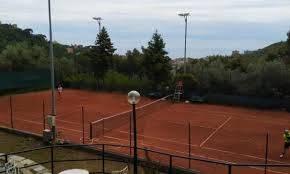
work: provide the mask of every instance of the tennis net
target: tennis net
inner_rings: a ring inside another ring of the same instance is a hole
[[[107,117],[90,123],[90,137],[91,139],[100,137],[105,135],[105,133],[109,132],[115,129],[121,128],[129,132],[131,124],[131,117],[132,111],[130,110],[124,112]],[[172,96],[173,95],[169,95],[167,96],[152,102],[136,108],[136,115],[137,119],[139,119],[143,117],[154,113],[158,111],[162,108],[168,106],[169,102],[166,100],[169,100]]]

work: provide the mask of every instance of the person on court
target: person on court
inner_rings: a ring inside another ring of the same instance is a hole
[[[284,148],[283,152],[280,156],[280,158],[283,158],[286,152],[286,150],[288,150],[290,146],[290,135],[289,130],[286,129],[284,132],[283,136],[284,140]]]
[[[57,90],[58,88],[58,94],[61,99],[62,95],[61,97],[63,89],[63,88],[61,84],[59,84]]]

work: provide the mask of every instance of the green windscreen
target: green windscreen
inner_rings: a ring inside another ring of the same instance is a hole
[[[18,89],[35,88],[44,88],[49,87],[50,83],[50,71],[48,70],[31,70],[33,71],[17,72],[0,72],[0,90]]]

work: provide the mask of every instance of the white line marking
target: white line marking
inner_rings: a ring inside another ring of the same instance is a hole
[[[145,146],[150,147],[150,146],[155,148],[157,149],[161,149],[167,151],[174,152],[182,154],[188,155],[188,153],[180,151],[178,151],[167,148],[154,146],[155,145],[150,144],[146,143],[148,144],[142,144]],[[193,153],[191,153],[191,155],[197,157],[205,159],[209,159],[221,162],[225,162],[230,163],[229,161],[222,160],[214,158],[202,156],[203,155],[197,155]],[[125,140],[113,137],[108,136],[104,136],[107,138],[114,139],[120,141],[127,141],[129,140]]]
[[[204,147],[202,147],[202,149],[213,150],[211,151],[216,151],[220,152],[225,153],[236,155],[247,157],[256,159],[260,160],[264,160],[266,159],[255,156],[244,154],[237,153],[229,151],[222,150],[214,148]],[[268,159],[268,161],[274,162],[282,164],[290,164],[288,163],[287,163],[271,159]]]
[[[200,148],[201,147],[214,135],[227,123],[231,120],[232,117],[229,117],[227,120],[214,131],[200,144]]]
[[[243,156],[256,159],[263,160],[265,159],[255,156],[249,155],[238,153],[222,150],[214,148],[204,147],[201,148],[204,149],[216,151],[226,153],[242,156]],[[41,125],[42,123],[34,121],[27,120],[16,118],[14,119],[19,120],[36,124]],[[161,141],[165,141],[172,142],[179,144],[185,144],[176,141],[168,140],[160,138],[155,138]],[[59,127],[60,129],[67,130],[80,133],[81,131],[75,129],[71,129],[62,127]],[[270,161],[282,164],[289,164],[287,163],[271,159],[267,159]],[[142,136],[150,138],[153,138],[153,137],[141,135],[138,136]],[[118,140],[128,141],[129,140],[119,139]],[[196,145],[191,145],[194,147],[199,147]],[[153,146],[156,148],[159,148],[155,146]],[[126,133],[123,131],[122,131],[122,132]],[[87,133],[89,132],[84,132]],[[115,137],[110,137],[113,138]],[[107,137],[109,137],[108,135]],[[127,133],[128,135],[128,132]]]
[[[174,152],[187,155],[189,154],[184,152],[174,150],[167,148],[165,148],[157,147],[151,144],[144,144],[144,143],[142,144],[146,147],[150,146],[157,149],[161,149],[167,151]],[[193,155],[193,156],[205,159],[213,160],[221,162],[230,163],[234,163],[229,161],[228,161],[210,157],[206,157],[202,155],[198,155],[193,153],[190,154]],[[129,141],[127,140],[121,139],[113,137],[107,136],[104,137],[111,139],[114,139],[118,141],[118,143],[120,143],[119,141]],[[267,171],[280,174],[290,174],[288,173],[280,172],[278,171],[267,169]],[[257,167],[252,167],[248,166],[248,167],[253,169],[260,170],[264,171],[265,170]],[[111,142],[112,144],[112,141],[108,141]]]
[[[266,170],[273,173],[284,174],[288,174],[290,173],[286,173],[273,170],[269,169]],[[264,169],[256,167],[249,167],[257,170],[265,171],[264,170]]]
[[[175,137],[174,139],[166,139],[160,138],[149,136],[138,134],[137,135],[137,136],[151,139],[155,139],[161,141],[174,143],[184,145],[188,145],[188,143],[182,143],[179,141],[174,141]],[[121,133],[128,134],[129,136],[129,132],[123,131],[118,131]],[[192,144],[191,146],[195,147],[199,147],[198,145]]]
[[[264,158],[262,158],[255,156],[245,154],[237,153],[229,151],[222,150],[215,148],[206,147],[202,147],[202,149],[210,150],[219,152],[231,154],[236,155],[242,156],[246,157],[260,160],[264,160]],[[180,141],[166,140],[168,139],[157,138],[149,136],[142,135],[138,135],[138,136],[142,136],[146,138],[159,140],[165,142],[170,142],[183,145],[189,145],[186,143],[181,143]],[[271,159],[268,159],[268,161],[274,162],[282,164],[290,164],[288,163],[287,163]],[[198,145],[192,144],[192,147],[201,147]],[[120,131],[118,132],[129,134],[129,133],[124,131]]]
[[[35,124],[41,125],[44,124],[39,122],[27,120],[16,118],[13,119],[17,120],[27,122]],[[67,130],[75,132],[81,133],[83,132],[75,129],[71,129],[62,127],[57,127],[60,129]],[[87,133],[86,131],[85,133]]]

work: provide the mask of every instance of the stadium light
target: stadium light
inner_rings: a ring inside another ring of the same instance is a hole
[[[101,30],[101,20],[104,20],[100,17],[93,17],[93,20],[96,20],[98,22],[99,28],[99,34]]]
[[[188,12],[178,12],[178,14],[177,12],[178,16],[184,17],[185,21],[185,40],[184,55],[184,75],[186,72],[187,58],[186,54],[187,52],[187,20],[190,15],[190,13]]]
[[[137,162],[138,158],[137,151],[137,129],[136,125],[137,127],[136,120],[136,104],[138,104],[140,100],[140,96],[139,92],[136,91],[132,91],[128,93],[128,101],[130,105],[131,103],[132,107],[133,118],[134,134],[134,174],[137,174],[138,170],[137,172]],[[130,129],[130,133],[131,135],[131,131]]]
[[[51,2],[52,1],[48,0],[48,4],[49,20],[49,38],[50,36],[49,45],[49,54],[51,61],[51,103],[52,101],[51,110],[51,115],[47,117],[52,117],[48,119],[52,119],[51,120],[52,125],[51,123],[50,127],[51,125],[52,137],[52,143],[54,143],[56,139],[56,129],[55,124],[56,108],[55,91],[55,85],[54,60],[53,49],[52,32],[51,15]]]

